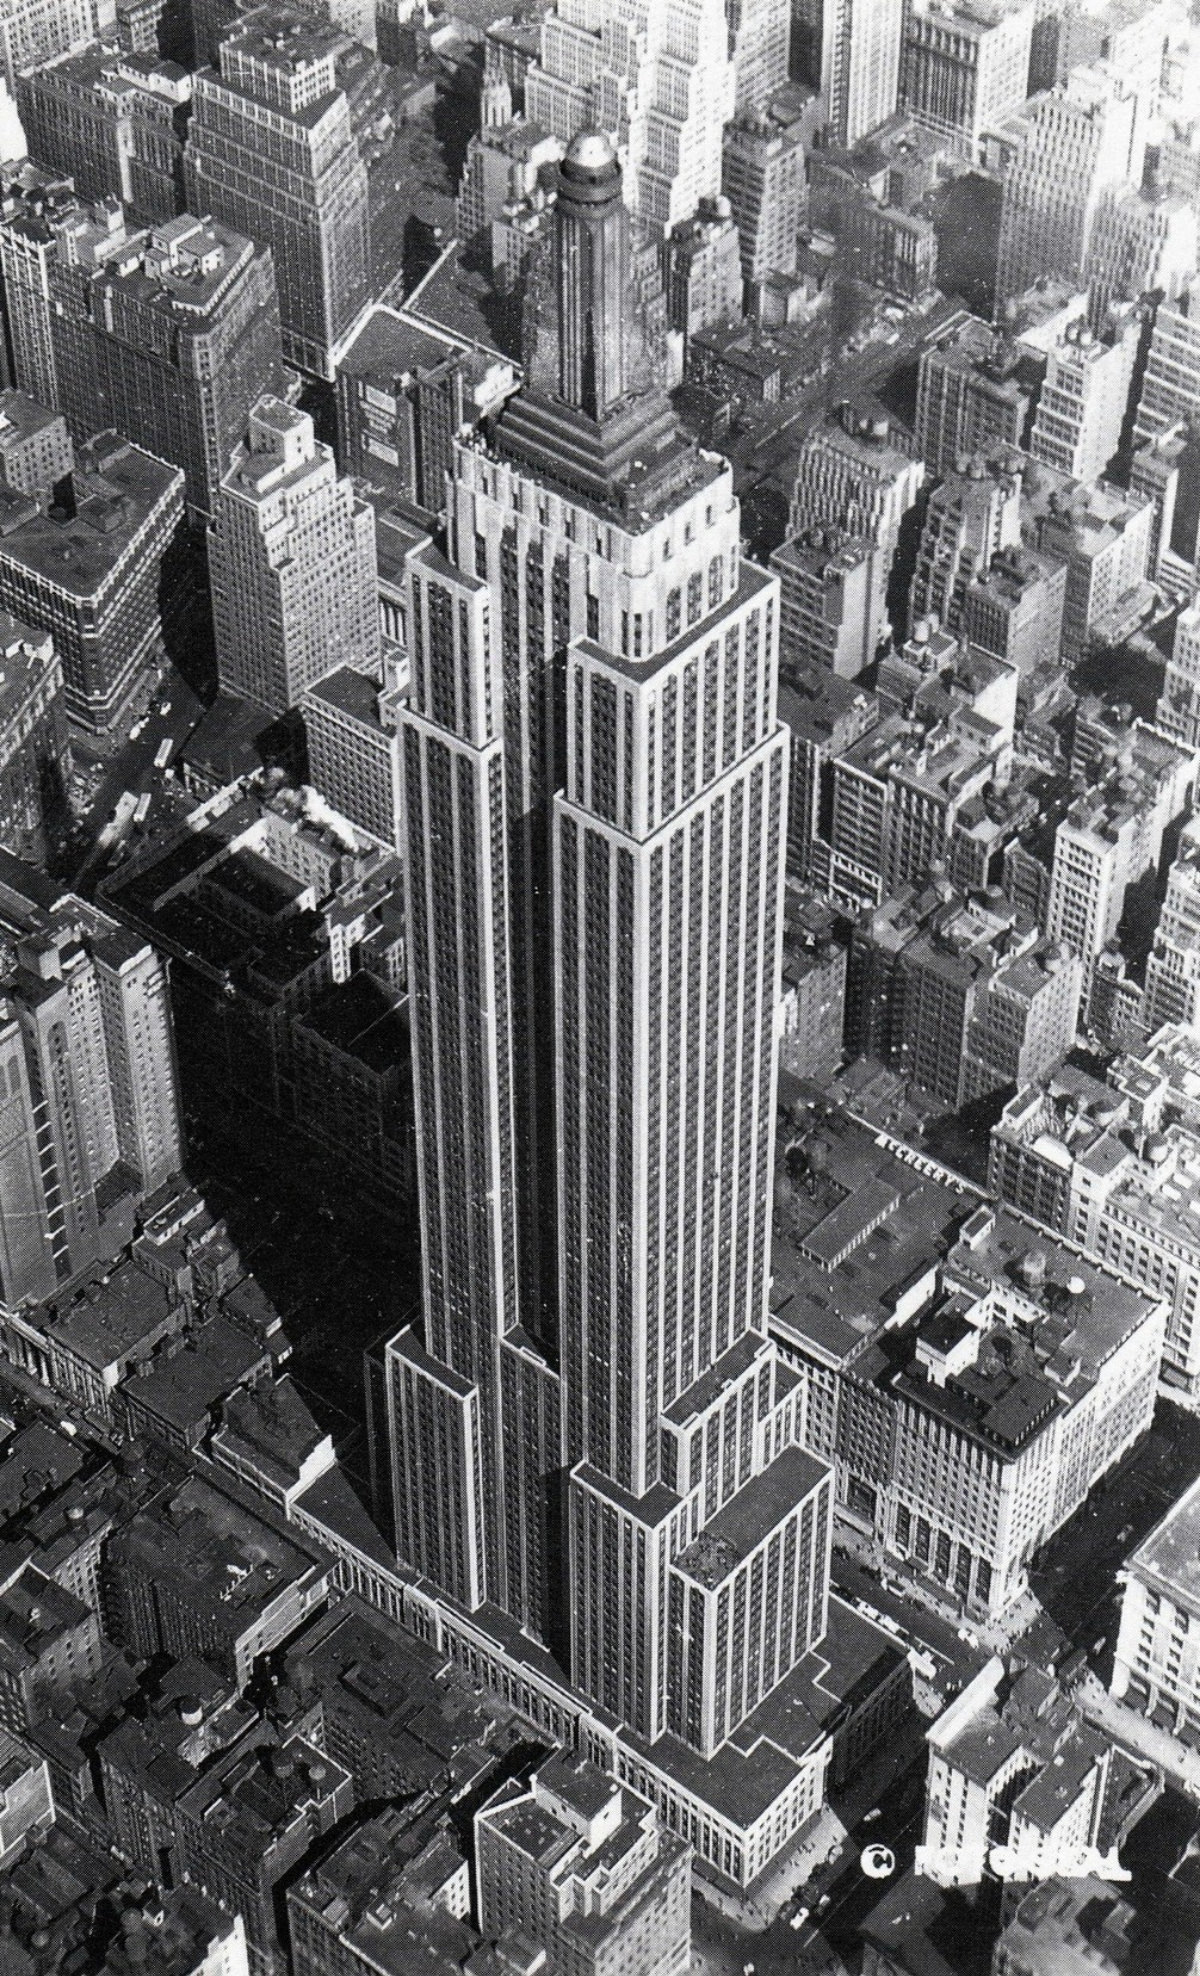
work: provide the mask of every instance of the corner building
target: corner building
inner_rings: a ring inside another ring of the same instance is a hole
[[[447,560],[428,547],[410,562],[413,696],[404,720],[411,998],[424,1266],[425,1342],[405,1330],[387,1348],[396,1514],[400,1555],[483,1621],[494,1607],[565,1658],[575,1687],[625,1728],[651,1767],[664,1737],[691,1766],[716,1754],[824,1633],[832,1490],[828,1471],[799,1450],[798,1383],[766,1337],[775,1082],[774,1005],[780,960],[788,740],[776,714],[777,582],[742,559],[729,465],[682,439],[628,312],[628,221],[609,140],[584,133],[567,150],[526,360],[527,382],[484,439],[457,445]],[[797,1762],[788,1836],[820,1802],[820,1764]],[[687,1615],[687,1647],[669,1646],[670,1611]],[[569,1614],[570,1641],[556,1637],[551,1614]]]

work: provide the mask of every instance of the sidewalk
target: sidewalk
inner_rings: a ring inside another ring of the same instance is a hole
[[[1014,1643],[1041,1614],[1043,1610],[1032,1589],[1028,1588],[999,1618],[989,1622],[965,1618],[960,1608],[925,1579],[904,1571],[898,1560],[885,1554],[881,1546],[841,1519],[835,1523],[835,1544],[844,1550],[860,1565],[869,1566],[901,1584],[904,1595],[956,1632],[961,1627],[969,1628],[983,1648],[1002,1653]]]
[[[1106,1692],[1095,1676],[1089,1673],[1080,1683],[1076,1693],[1084,1717],[1128,1749],[1152,1763],[1190,1795],[1200,1800],[1200,1752],[1191,1750],[1142,1715],[1125,1707]]]
[[[771,1865],[752,1890],[739,1894],[709,1882],[694,1866],[693,1887],[703,1900],[735,1923],[750,1931],[763,1932],[773,1924],[791,1899],[805,1887],[816,1869],[839,1850],[847,1835],[846,1827],[827,1803],[798,1836],[786,1853]]]

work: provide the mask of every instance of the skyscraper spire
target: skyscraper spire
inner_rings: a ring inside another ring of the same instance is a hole
[[[526,389],[511,400],[497,427],[498,450],[582,497],[622,511],[649,511],[675,496],[690,470],[695,451],[680,433],[670,402],[659,385],[631,280],[629,218],[623,199],[621,170],[610,139],[602,131],[585,131],[574,137],[560,165],[557,206],[527,296],[525,349]]]
[[[598,132],[576,136],[561,163],[557,214],[558,386],[561,399],[599,420],[626,394],[629,278],[628,219],[621,195],[621,171],[608,136]]]

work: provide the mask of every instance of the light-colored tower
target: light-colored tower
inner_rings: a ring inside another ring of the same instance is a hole
[[[380,655],[373,515],[355,496],[349,479],[339,477],[329,448],[316,441],[311,417],[268,395],[251,412],[247,436],[220,485],[209,543],[209,562],[219,677],[228,689],[282,714],[313,682],[342,664],[372,671]]]
[[[869,541],[876,551],[872,569],[874,592],[870,611],[871,635],[877,642],[887,629],[886,592],[904,518],[916,502],[925,478],[925,467],[884,417],[845,403],[807,434],[798,455],[790,518],[791,533],[832,525]]]
[[[1139,99],[1114,69],[1099,66],[1075,71],[1061,88],[1036,96],[1000,130],[991,151],[1003,181],[996,295],[1003,299],[1021,295],[1042,277],[1053,276],[1073,282],[1083,277],[1101,194],[1111,185],[1140,181],[1145,140]]]
[[[1029,443],[1031,457],[1079,482],[1091,484],[1105,472],[1119,447],[1139,348],[1141,321],[1136,309],[1128,308],[1113,317],[1103,337],[1095,335],[1082,316],[1068,322],[1047,349],[1045,373]]]
[[[802,127],[798,123],[788,127],[763,118],[743,116],[729,126],[724,136],[723,187],[738,231],[744,281],[752,287],[772,273],[792,274],[797,266],[799,229],[806,207],[806,166]]]
[[[628,226],[612,144],[593,133],[574,139],[563,162],[548,263],[535,283],[525,386],[498,419],[491,443],[458,446],[447,562],[427,551],[411,565],[414,698],[404,717],[412,1013],[424,1254],[425,1340],[404,1331],[388,1350],[397,1524],[403,1554],[458,1600],[499,1603],[532,1634],[554,1638],[554,1609],[568,1618],[570,1670],[577,1687],[652,1743],[669,1730],[708,1757],[824,1632],[831,1497],[829,1472],[799,1448],[796,1394],[766,1337],[775,1085],[774,1011],[781,933],[787,739],[775,711],[777,583],[742,559],[730,468],[680,436],[628,312]],[[555,1582],[550,1477],[564,1471],[569,1583]],[[437,1490],[420,1462],[440,1460]]]
[[[97,9],[96,0],[7,0],[0,16],[0,79],[15,96],[16,77],[21,71],[93,41],[101,28],[104,8]]]
[[[350,107],[336,76],[337,30],[295,7],[285,4],[262,6],[245,15],[222,39],[219,50],[220,74],[204,68],[196,76],[184,169],[190,209],[214,216],[272,250],[278,285],[284,354],[300,370],[332,379],[335,350],[370,299],[369,181],[351,126]],[[270,132],[270,157],[264,155],[264,133]]]
[[[904,0],[824,0],[821,40],[821,91],[828,113],[830,140],[848,149],[890,117],[897,107],[904,20]]]
[[[182,1166],[183,1148],[172,1023],[165,965],[155,949],[123,928],[115,927],[92,942],[117,1144],[121,1160],[139,1176],[143,1193],[152,1193]]]
[[[1180,614],[1176,622],[1171,655],[1165,667],[1163,686],[1155,714],[1156,725],[1165,733],[1189,747],[1200,746],[1200,598],[1193,597],[1191,603]]]
[[[1200,820],[1190,819],[1181,834],[1177,855],[1168,875],[1166,893],[1146,966],[1144,1009],[1147,1033],[1152,1036],[1165,1023],[1181,1023],[1200,1040]]]
[[[1034,13],[1032,0],[1014,6],[998,0],[907,0],[900,71],[900,106],[918,122],[950,141],[962,156],[976,160],[982,134],[1002,123],[1026,100]]]
[[[735,73],[735,109],[739,115],[755,115],[764,111],[770,98],[788,79],[791,26],[791,0],[728,0],[730,51]]]
[[[1185,425],[1200,416],[1200,280],[1196,280],[1173,302],[1164,301],[1157,308],[1135,424],[1135,438],[1138,442],[1155,439],[1179,426]]]
[[[1199,228],[1194,204],[1179,196],[1156,196],[1128,184],[1107,187],[1099,200],[1084,267],[1093,326],[1099,327],[1110,304],[1136,300],[1152,291],[1158,291],[1169,301],[1175,300],[1197,267]]]
[[[577,133],[598,125],[615,139],[624,169],[631,211],[663,231],[693,216],[701,200],[721,193],[721,131],[735,110],[735,71],[729,56],[729,31],[723,0],[562,0],[543,23],[541,55],[526,76],[526,112],[530,120],[567,143]]]
[[[0,880],[0,922],[11,951],[0,1006],[0,1059],[5,1063],[7,1099],[0,1122],[0,1275],[6,1302],[47,1295],[99,1256],[111,1253],[112,1233],[100,1212],[97,1192],[121,1165],[136,1176],[135,1191],[144,1197],[180,1169],[182,1142],[178,1087],[165,968],[153,948],[96,908],[67,893],[51,908],[22,890],[29,870],[11,859]]]

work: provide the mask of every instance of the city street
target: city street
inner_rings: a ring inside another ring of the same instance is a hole
[[[878,1803],[868,1806],[834,1860],[818,1870],[767,1931],[757,1932],[737,1926],[697,1896],[693,1901],[693,1968],[707,1976],[739,1976],[753,1963],[754,1976],[812,1976],[841,1967],[841,1957],[852,1963],[860,1920],[879,1899],[892,1873],[876,1879],[863,1870],[864,1849],[879,1845],[894,1857],[897,1876],[911,1867],[923,1820],[927,1755],[922,1741],[907,1763],[878,1790]],[[792,1920],[803,1907],[809,1912],[799,1928],[792,1928]],[[888,1761],[884,1757],[880,1773],[887,1777]]]
[[[171,804],[170,777],[154,766],[155,758],[165,740],[172,742],[172,761],[202,715],[205,704],[174,668],[167,665],[160,684],[141,696],[139,713],[130,712],[124,739],[114,748],[100,750],[77,738],[73,742],[73,757],[88,779],[90,789],[86,807],[76,817],[74,852],[76,862],[71,881],[74,888],[86,893],[109,848],[101,849],[98,842],[124,791],[139,795],[149,790],[152,800],[147,826],[151,828],[164,804]],[[145,719],[134,739],[128,733]],[[169,712],[153,711],[166,703]]]
[[[1087,1652],[1102,1680],[1108,1681],[1121,1595],[1114,1576],[1124,1560],[1200,1471],[1200,1419],[1160,1398],[1151,1431],[1094,1491],[1087,1502],[1042,1550],[1030,1575],[1032,1587],[1043,1608],[1068,1636],[1073,1646]]]
[[[833,1587],[849,1600],[859,1598],[898,1622],[909,1642],[931,1654],[943,1671],[944,1689],[959,1688],[972,1678],[987,1654],[959,1638],[955,1626],[912,1597],[888,1590],[870,1570],[835,1546],[832,1568]]]

